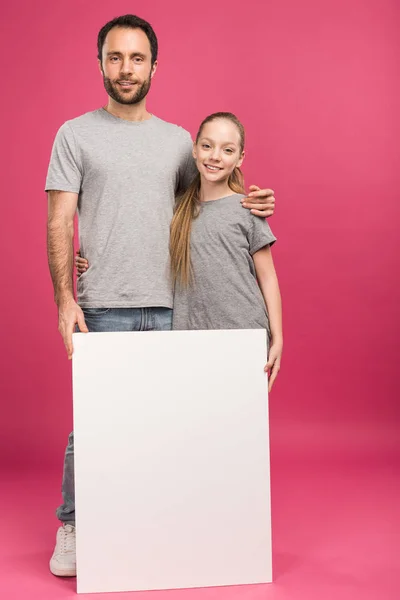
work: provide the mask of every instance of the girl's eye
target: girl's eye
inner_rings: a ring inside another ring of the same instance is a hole
[[[226,148],[225,150],[226,152],[231,154],[232,152],[233,154],[233,150],[229,148]]]
[[[206,149],[210,148],[211,147],[207,144],[202,144],[202,147]]]

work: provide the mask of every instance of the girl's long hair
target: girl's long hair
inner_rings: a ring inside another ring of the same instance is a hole
[[[190,252],[190,243],[192,222],[199,214],[200,180],[199,172],[184,194],[177,199],[176,207],[173,219],[171,224],[170,239],[170,247],[171,267],[173,282],[186,287],[192,282],[193,276]],[[240,135],[240,155],[243,151],[245,139],[244,127],[234,114],[226,112],[219,112],[212,114],[205,118],[201,124],[196,137],[196,143],[198,142],[203,128],[207,123],[219,119],[225,119],[234,123],[238,130]],[[243,175],[240,168],[236,167],[229,177],[228,181],[228,185],[233,192],[240,193],[244,193],[244,184]]]

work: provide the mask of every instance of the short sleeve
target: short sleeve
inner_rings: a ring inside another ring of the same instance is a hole
[[[72,130],[67,122],[58,130],[53,146],[46,181],[45,191],[52,190],[58,190],[79,193],[81,187],[82,175],[82,167],[79,159],[74,135]]]
[[[185,141],[183,147],[182,157],[181,164],[179,170],[179,177],[178,186],[176,192],[177,194],[181,194],[185,192],[194,179],[198,172],[192,153],[193,143],[190,134],[186,131]]]
[[[250,214],[250,226],[248,234],[249,248],[250,254],[252,255],[262,248],[266,246],[270,246],[274,244],[276,240],[276,238],[273,234],[266,219]]]

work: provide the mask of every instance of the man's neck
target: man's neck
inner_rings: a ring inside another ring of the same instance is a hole
[[[142,121],[150,119],[152,115],[146,109],[146,103],[144,99],[137,104],[130,105],[128,104],[121,104],[109,97],[108,104],[103,108],[108,112],[114,116],[124,120],[131,121]]]

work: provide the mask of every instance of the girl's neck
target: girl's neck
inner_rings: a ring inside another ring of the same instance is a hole
[[[227,181],[213,183],[206,180],[201,175],[201,180],[199,197],[200,201],[205,202],[216,200],[220,198],[234,194],[232,190],[228,185]]]

